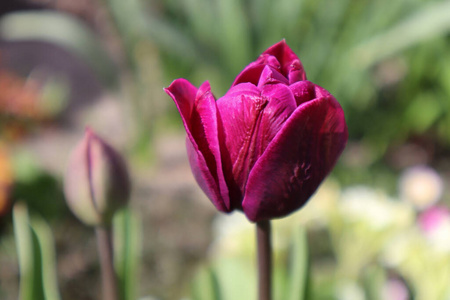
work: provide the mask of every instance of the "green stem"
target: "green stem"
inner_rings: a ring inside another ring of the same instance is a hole
[[[102,300],[119,300],[117,277],[114,267],[113,254],[112,233],[110,227],[102,227],[100,226],[96,228],[97,243],[98,245],[98,251],[100,260],[102,283]]]
[[[272,300],[272,260],[271,237],[271,226],[270,221],[261,221],[256,223],[257,231],[257,249],[258,271],[258,300]]]

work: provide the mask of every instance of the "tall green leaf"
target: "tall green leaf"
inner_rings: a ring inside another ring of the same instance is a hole
[[[286,300],[308,300],[309,298],[307,294],[310,274],[308,247],[307,239],[305,230],[302,227],[298,226],[294,231],[289,266],[290,266],[289,275],[289,280],[288,284]]]
[[[59,300],[60,298],[57,286],[54,246],[51,230],[42,218],[34,216],[30,219],[26,205],[22,203],[17,203],[13,209],[13,222],[19,261],[20,279],[20,300]]]
[[[119,212],[114,219],[114,247],[115,267],[118,275],[121,299],[124,300],[132,300],[137,299],[138,287],[138,274],[141,255],[142,226],[139,217],[128,208],[126,208]]]

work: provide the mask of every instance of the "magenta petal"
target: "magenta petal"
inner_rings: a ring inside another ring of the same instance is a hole
[[[255,86],[258,84],[260,76],[265,66],[256,62],[252,62],[254,63],[249,64],[235,79],[231,87],[233,87],[241,83],[251,83],[255,85]]]
[[[283,84],[275,84],[271,85],[265,85],[262,89],[261,96],[265,99],[269,99],[269,101],[265,108],[259,125],[257,143],[258,157],[263,153],[266,148],[283,126],[286,121],[295,110],[297,106],[295,99],[289,87]]]
[[[211,173],[208,167],[208,165],[204,157],[200,151],[196,149],[196,148],[189,138],[187,136],[186,141],[186,145],[187,153],[192,172],[198,184],[203,191],[206,195],[211,201],[218,210],[223,212],[227,212],[231,211],[229,201],[226,203],[220,193],[216,180]]]
[[[232,174],[227,174],[226,177],[234,180],[242,192],[246,181],[249,170],[256,160],[254,146],[258,124],[267,101],[262,98],[260,90],[252,84],[248,83],[243,83],[236,86],[232,87],[228,93],[217,101],[220,116],[224,126],[225,140],[225,145],[228,152],[229,160],[232,165],[229,169],[231,170]]]
[[[285,124],[283,128],[270,144],[254,166],[249,176],[243,202],[243,209],[248,219],[254,222],[282,217],[293,212],[305,204],[325,177],[331,170],[345,146],[348,136],[347,128],[345,123],[344,114],[338,102],[331,95],[313,100],[298,107]]]
[[[245,82],[247,83],[242,83],[237,85],[230,88],[225,95],[217,100],[218,105],[222,102],[231,102],[232,104],[234,98],[239,97],[241,96],[239,95],[244,95],[254,97],[260,96],[260,90],[254,84]]]
[[[262,73],[265,67],[268,66],[272,67],[275,70],[281,71],[281,66],[277,58],[271,55],[267,54],[261,54],[256,61],[249,64],[235,79],[232,85],[232,87],[241,83],[248,82],[257,85],[260,79]]]
[[[188,80],[181,78],[173,81],[169,87],[164,89],[165,92],[171,96],[175,103],[177,107],[182,118],[183,123],[186,129],[188,128],[190,116],[191,116],[197,92],[197,88],[191,84]]]
[[[218,209],[222,211],[230,211],[230,203],[227,185],[223,173],[221,156],[218,133],[217,110],[215,99],[211,92],[209,83],[205,82],[198,90],[186,80],[182,79],[177,79],[165,91],[173,98],[182,117],[187,134],[187,147],[192,170],[197,181],[201,187]]]
[[[316,98],[316,85],[309,81],[304,80],[306,81],[302,81],[296,82],[289,86],[296,100],[297,106],[301,105],[303,103],[307,102]]]
[[[275,56],[279,62],[281,66],[281,71],[289,80],[289,84],[302,80],[306,80],[306,74],[302,65],[298,57],[291,49],[286,43],[284,39],[276,44],[267,49],[263,54],[267,54]]]
[[[260,88],[261,89],[264,85],[269,84],[283,83],[287,85],[288,84],[288,80],[280,73],[272,67],[266,65],[263,70],[260,76],[258,84],[258,88]]]

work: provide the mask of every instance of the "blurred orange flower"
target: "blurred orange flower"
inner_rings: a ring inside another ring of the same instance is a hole
[[[5,70],[0,70],[0,90],[2,91],[0,94],[0,137],[7,139],[15,139],[22,136],[25,132],[29,124],[34,122],[43,120],[45,115],[39,107],[40,99],[40,87],[38,83],[32,80],[25,80],[14,74]]]
[[[12,169],[7,151],[5,147],[0,143],[0,217],[1,217],[8,213],[10,206],[11,206],[10,191],[13,181],[13,174]]]

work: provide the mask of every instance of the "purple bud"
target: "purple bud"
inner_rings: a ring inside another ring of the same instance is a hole
[[[130,191],[130,184],[129,175],[124,161],[120,155],[109,145],[95,134],[90,128],[87,128],[84,137],[74,150],[70,157],[64,181],[64,189],[67,203],[74,214],[83,222],[88,225],[109,225],[115,211],[125,205],[129,199]]]

